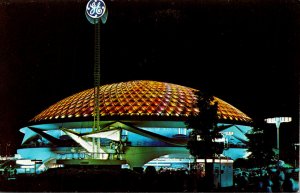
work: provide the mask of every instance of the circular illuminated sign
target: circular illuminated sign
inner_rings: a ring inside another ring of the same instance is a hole
[[[103,0],[91,0],[87,3],[86,8],[86,12],[88,16],[92,18],[97,19],[101,17],[102,17],[105,12],[106,8],[106,6]]]

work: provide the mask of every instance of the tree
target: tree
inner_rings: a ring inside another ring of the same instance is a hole
[[[214,158],[215,154],[221,154],[224,148],[224,144],[215,141],[215,139],[223,137],[218,131],[217,126],[217,122],[218,118],[217,115],[218,105],[216,101],[215,103],[213,97],[203,93],[199,93],[196,104],[199,110],[198,114],[189,117],[189,118],[186,122],[187,128],[191,128],[192,130],[189,136],[189,139],[187,145],[187,149],[189,149],[190,154],[194,156],[196,161],[197,158],[205,158],[205,173],[207,179],[209,183],[213,183],[213,165],[206,162],[207,158]]]
[[[247,145],[248,145],[248,149],[247,151],[252,153],[248,156],[249,161],[253,162],[256,166],[260,167],[264,167],[267,166],[273,162],[275,158],[275,153],[274,153],[269,135],[261,129],[257,127],[254,127],[251,133],[247,133],[246,136],[248,137],[249,141]]]

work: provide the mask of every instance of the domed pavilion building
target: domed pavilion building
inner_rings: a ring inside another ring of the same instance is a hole
[[[189,116],[193,116],[199,112],[196,103],[198,90],[187,87],[169,83],[144,80],[139,80],[103,85],[100,89],[100,131],[95,130],[94,121],[94,88],[82,91],[66,98],[52,105],[38,114],[29,121],[28,125],[20,129],[24,135],[21,145],[17,152],[22,159],[40,160],[38,169],[43,170],[53,167],[59,167],[67,165],[126,165],[131,168],[143,166],[158,158],[172,159],[179,158],[177,164],[191,157],[186,146],[188,137],[191,129],[186,128],[185,122]],[[222,154],[234,160],[246,156],[246,144],[248,140],[245,135],[251,128],[252,119],[235,107],[214,96],[214,101],[218,102],[218,127],[223,136],[223,140],[226,147]],[[95,154],[95,146],[100,150]]]

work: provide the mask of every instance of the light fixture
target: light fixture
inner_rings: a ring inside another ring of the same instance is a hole
[[[292,120],[292,118],[290,117],[272,117],[274,118],[269,118],[265,119],[265,122],[269,124],[275,124],[277,129],[277,142],[278,156],[278,160],[279,158],[279,146],[280,148],[279,143],[279,128],[281,123],[287,122],[291,122]]]

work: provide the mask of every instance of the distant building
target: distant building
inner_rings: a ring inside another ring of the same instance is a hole
[[[20,129],[24,136],[20,147],[17,151],[22,159],[41,160],[39,164],[35,166],[34,170],[42,170],[53,167],[59,167],[67,165],[100,165],[104,164],[119,165],[126,165],[130,167],[140,167],[152,163],[159,163],[152,160],[164,160],[164,164],[168,164],[167,158],[181,160],[183,165],[188,163],[187,159],[191,157],[185,146],[191,129],[186,128],[185,122],[189,116],[193,116],[200,111],[195,104],[198,90],[191,88],[170,83],[142,80],[110,84],[101,86],[100,93],[100,120],[101,130],[96,132],[93,128],[94,118],[94,88],[85,90],[68,97],[54,104],[40,113],[30,120],[27,126]],[[245,143],[248,139],[245,135],[251,128],[251,118],[233,106],[214,96],[214,100],[218,102],[218,126],[222,128],[223,140],[227,148],[223,151],[223,155],[235,159],[245,156],[247,148]],[[174,164],[179,167],[181,163],[178,161]],[[97,153],[95,153],[96,148],[100,146]]]

